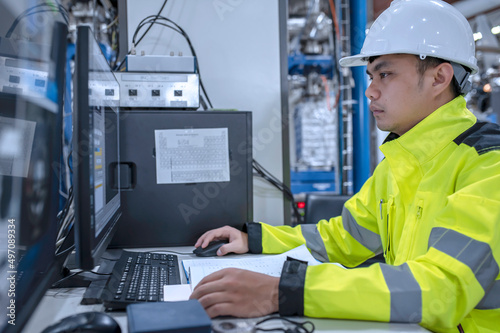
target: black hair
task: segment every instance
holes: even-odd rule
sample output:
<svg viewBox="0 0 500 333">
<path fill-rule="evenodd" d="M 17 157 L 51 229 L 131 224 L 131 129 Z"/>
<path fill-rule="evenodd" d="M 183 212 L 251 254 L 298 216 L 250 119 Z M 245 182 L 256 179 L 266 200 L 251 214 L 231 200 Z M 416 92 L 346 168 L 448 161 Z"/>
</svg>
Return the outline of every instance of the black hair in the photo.
<svg viewBox="0 0 500 333">
<path fill-rule="evenodd" d="M 418 60 L 416 66 L 417 72 L 421 79 L 427 69 L 436 67 L 442 63 L 450 63 L 449 61 L 435 57 L 427 56 L 422 60 L 419 55 L 415 55 L 419 61 Z M 454 76 L 451 83 L 452 92 L 454 98 L 461 95 L 461 90 L 457 81 Z M 371 56 L 364 59 L 362 59 L 371 63 L 381 56 Z M 466 68 L 467 71 L 471 71 L 469 70 Z"/>
</svg>

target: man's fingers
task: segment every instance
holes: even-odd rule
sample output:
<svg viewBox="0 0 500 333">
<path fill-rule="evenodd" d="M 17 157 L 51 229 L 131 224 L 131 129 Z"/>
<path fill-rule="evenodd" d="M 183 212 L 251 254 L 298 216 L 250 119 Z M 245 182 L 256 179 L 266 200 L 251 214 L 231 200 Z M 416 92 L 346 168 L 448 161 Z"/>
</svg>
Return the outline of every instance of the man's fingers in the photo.
<svg viewBox="0 0 500 333">
<path fill-rule="evenodd" d="M 233 316 L 237 317 L 238 316 L 236 312 L 234 312 L 235 306 L 231 303 L 217 303 L 213 305 L 205 308 L 206 311 L 209 316 L 209 317 L 214 318 L 220 316 Z"/>
<path fill-rule="evenodd" d="M 218 249 L 217 254 L 218 256 L 222 256 L 227 254 L 230 253 L 239 253 L 242 251 L 238 250 L 242 247 L 240 245 L 234 242 L 232 242 L 222 246 Z"/>
<path fill-rule="evenodd" d="M 224 276 L 224 270 L 219 270 L 209 275 L 204 277 L 197 285 L 191 294 L 191 298 L 199 298 L 207 294 L 222 291 L 224 290 L 224 284 L 219 282 Z"/>
<path fill-rule="evenodd" d="M 200 247 L 205 248 L 211 241 L 223 239 L 231 239 L 231 232 L 233 228 L 227 226 L 211 230 L 206 232 L 201 236 L 200 236 L 195 244 L 195 247 Z"/>
<path fill-rule="evenodd" d="M 213 231 L 209 231 L 202 235 L 197 241 L 194 246 L 197 247 L 202 246 L 200 247 L 204 248 L 212 241 L 218 239 L 218 233 L 214 232 L 217 230 L 211 230 Z"/>
</svg>

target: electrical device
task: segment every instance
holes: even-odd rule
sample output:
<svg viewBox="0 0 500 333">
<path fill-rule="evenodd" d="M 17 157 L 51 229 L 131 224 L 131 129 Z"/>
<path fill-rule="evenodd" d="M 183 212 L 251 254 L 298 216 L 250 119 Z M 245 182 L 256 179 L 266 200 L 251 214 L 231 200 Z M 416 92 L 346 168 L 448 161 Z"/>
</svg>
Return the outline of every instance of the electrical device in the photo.
<svg viewBox="0 0 500 333">
<path fill-rule="evenodd" d="M 252 127 L 252 113 L 248 111 L 159 111 L 143 109 L 123 111 L 120 124 L 121 152 L 122 215 L 120 225 L 110 246 L 121 248 L 193 245 L 198 237 L 207 230 L 226 225 L 241 228 L 245 222 L 253 221 Z"/>
<path fill-rule="evenodd" d="M 125 60 L 127 72 L 152 72 L 175 73 L 196 73 L 196 59 L 194 56 L 176 55 L 172 52 L 170 56 L 158 55 L 133 55 L 131 54 L 127 55 Z"/>
<path fill-rule="evenodd" d="M 2 92 L 33 97 L 42 97 L 46 95 L 49 66 L 49 64 L 29 59 L 20 59 L 10 54 L 9 55 L 12 42 L 7 39 L 2 39 L 2 43 L 0 43 L 0 71 L 0 84 Z"/>
<path fill-rule="evenodd" d="M 199 75 L 194 73 L 166 73 L 144 72 L 117 72 L 116 75 L 120 84 L 120 107 L 136 108 L 140 107 L 149 108 L 176 109 L 197 109 L 200 105 Z"/>
<path fill-rule="evenodd" d="M 117 223 L 121 214 L 120 203 L 120 171 L 118 167 L 120 162 L 119 141 L 119 102 L 120 92 L 118 83 L 90 28 L 86 26 L 78 26 L 77 33 L 75 71 L 74 83 L 73 152 L 73 179 L 75 210 L 75 234 L 76 266 L 82 269 L 90 270 L 96 266 L 107 247 L 117 227 Z"/>
</svg>

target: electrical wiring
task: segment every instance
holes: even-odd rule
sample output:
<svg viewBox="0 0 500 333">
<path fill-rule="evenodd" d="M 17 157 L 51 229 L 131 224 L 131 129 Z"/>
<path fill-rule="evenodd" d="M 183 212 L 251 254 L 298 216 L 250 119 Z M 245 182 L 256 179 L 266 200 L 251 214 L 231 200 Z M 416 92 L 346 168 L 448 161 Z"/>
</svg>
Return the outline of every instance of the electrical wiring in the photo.
<svg viewBox="0 0 500 333">
<path fill-rule="evenodd" d="M 68 249 L 60 249 L 73 226 L 75 218 L 74 213 L 74 193 L 73 186 L 69 186 L 67 198 L 64 206 L 58 214 L 57 217 L 59 222 L 58 225 L 58 233 L 56 239 L 56 255 L 58 256 L 62 255 L 67 252 Z M 67 166 L 72 173 L 73 171 L 71 167 L 70 158 L 72 154 L 72 150 L 71 149 L 66 159 Z"/>
<path fill-rule="evenodd" d="M 315 324 L 309 321 L 300 322 L 283 317 L 271 316 L 260 321 L 256 323 L 254 328 L 255 332 L 261 331 L 266 332 L 270 332 L 281 331 L 287 333 L 312 333 L 315 329 Z M 293 328 L 282 328 L 278 327 L 274 328 L 262 328 L 257 326 L 270 321 L 282 321 L 293 325 Z M 306 327 L 310 325 L 310 328 Z"/>
<path fill-rule="evenodd" d="M 202 80 L 199 62 L 198 61 L 198 57 L 189 37 L 185 30 L 173 21 L 165 17 L 158 15 L 150 15 L 142 20 L 138 25 L 133 36 L 132 41 L 132 48 L 135 48 L 140 41 L 141 40 L 135 41 L 137 36 L 139 32 L 145 25 L 150 24 L 158 24 L 169 28 L 180 34 L 184 37 L 195 60 L 195 64 L 196 70 L 199 76 L 200 86 L 210 108 L 214 108 L 207 93 L 204 85 Z M 173 25 L 173 27 L 165 23 L 157 22 L 162 20 Z"/>
<path fill-rule="evenodd" d="M 325 91 L 326 102 L 327 104 L 327 109 L 330 111 L 332 111 L 335 106 L 332 109 L 330 99 L 330 94 L 328 85 L 328 81 L 325 75 L 320 75 Z"/>
<path fill-rule="evenodd" d="M 109 273 L 102 273 L 96 272 L 89 270 L 79 270 L 81 271 L 74 272 L 57 281 L 52 284 L 52 288 L 56 288 L 63 282 L 73 277 L 83 273 L 86 272 L 97 275 L 104 276 L 109 276 L 113 274 Z"/>
<path fill-rule="evenodd" d="M 302 222 L 303 218 L 301 214 L 299 213 L 295 199 L 292 192 L 290 188 L 288 187 L 282 182 L 274 176 L 268 171 L 259 163 L 253 158 L 252 164 L 253 168 L 257 171 L 257 175 L 260 176 L 281 191 L 282 191 L 291 202 L 292 208 L 295 216 L 299 224 Z"/>
<path fill-rule="evenodd" d="M 125 57 L 130 54 L 133 48 L 130 48 L 132 49 L 128 51 L 126 56 L 120 61 L 118 67 L 117 67 L 113 70 L 118 71 L 119 71 L 122 66 L 125 62 Z M 149 27 L 147 29 L 139 39 L 140 40 L 136 43 L 138 44 L 146 35 L 154 24 L 155 23 L 151 23 Z M 158 12 L 157 17 L 160 16 L 160 15 L 164 8 L 168 0 L 165 0 L 163 4 Z M 136 27 L 136 31 L 137 33 L 137 29 Z"/>
<path fill-rule="evenodd" d="M 207 109 L 206 104 L 207 103 L 210 108 L 214 108 L 204 86 L 200 70 L 200 66 L 198 61 L 198 57 L 189 37 L 185 31 L 178 24 L 171 20 L 165 17 L 160 15 L 164 8 L 168 0 L 165 0 L 158 14 L 154 15 L 150 15 L 142 19 L 137 26 L 132 39 L 132 48 L 128 52 L 126 56 L 131 54 L 132 52 L 143 39 L 152 27 L 153 25 L 158 24 L 169 28 L 183 36 L 188 44 L 190 51 L 195 59 L 195 67 L 199 77 L 200 86 L 206 100 L 206 103 L 201 95 L 201 103 L 204 109 Z M 125 63 L 125 59 L 123 59 L 114 70 L 119 72 L 121 68 L 124 63 Z M 137 37 L 141 29 L 148 25 L 149 25 L 144 33 L 137 39 Z M 173 25 L 173 27 L 163 22 L 163 24 L 157 21 L 165 21 Z"/>
<path fill-rule="evenodd" d="M 149 23 L 161 25 L 169 28 L 182 35 L 183 35 L 183 31 L 179 30 L 177 27 L 173 27 L 168 25 L 165 23 L 163 23 L 157 22 L 157 17 L 153 18 L 155 19 L 150 19 L 147 21 L 141 21 L 137 27 L 137 30 L 136 30 L 132 39 L 132 43 L 133 43 L 135 47 L 138 43 L 139 42 L 135 42 L 135 38 L 136 38 L 138 33 L 143 27 Z M 191 43 L 190 46 L 191 48 Z"/>
<path fill-rule="evenodd" d="M 335 6 L 333 0 L 329 0 L 329 4 L 333 22 L 334 22 L 336 36 L 338 41 L 339 39 L 340 41 L 340 33 L 338 21 L 336 14 L 336 11 Z"/>
<path fill-rule="evenodd" d="M 56 257 L 58 257 L 58 258 L 63 256 L 67 254 L 67 253 L 71 253 L 75 248 L 75 245 L 74 244 L 72 245 L 66 249 L 60 252 L 56 253 Z"/>
<path fill-rule="evenodd" d="M 45 12 L 54 12 L 54 5 L 47 3 L 42 3 L 29 8 L 22 12 L 14 21 L 7 32 L 5 36 L 6 38 L 10 38 L 12 34 L 21 20 L 26 17 L 37 14 Z M 63 18 L 67 25 L 69 21 L 69 15 L 67 11 L 61 4 L 56 4 L 57 10 Z"/>
<path fill-rule="evenodd" d="M 68 198 L 66 201 L 65 206 L 58 214 L 59 223 L 59 227 L 57 236 L 56 241 L 56 254 L 59 255 L 65 253 L 66 249 L 61 250 L 61 246 L 63 245 L 66 238 L 70 232 L 70 231 L 73 226 L 75 218 L 74 214 L 73 189 L 71 186 Z"/>
<path fill-rule="evenodd" d="M 168 250 L 154 250 L 150 252 L 159 253 L 164 253 L 168 254 L 171 253 L 181 255 L 193 255 L 193 252 L 183 252 Z"/>
<path fill-rule="evenodd" d="M 139 39 L 136 44 L 137 45 L 142 40 L 152 27 L 154 24 L 156 20 L 153 22 L 152 22 L 148 28 Z M 156 16 L 158 17 L 162 14 L 161 13 L 166 5 L 168 0 L 165 0 L 161 8 Z"/>
</svg>

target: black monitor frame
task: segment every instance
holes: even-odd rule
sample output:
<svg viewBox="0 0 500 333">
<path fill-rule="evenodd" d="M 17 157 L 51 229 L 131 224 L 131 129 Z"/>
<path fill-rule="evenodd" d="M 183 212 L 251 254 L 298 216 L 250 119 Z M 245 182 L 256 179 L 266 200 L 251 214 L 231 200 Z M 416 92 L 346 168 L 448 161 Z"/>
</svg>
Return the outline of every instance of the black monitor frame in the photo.
<svg viewBox="0 0 500 333">
<path fill-rule="evenodd" d="M 89 270 L 95 267 L 99 262 L 101 255 L 106 249 L 117 227 L 117 222 L 121 214 L 119 186 L 119 170 L 111 165 L 104 163 L 105 181 L 103 186 L 112 188 L 116 193 L 111 201 L 106 200 L 104 207 L 107 211 L 104 228 L 96 234 L 96 223 L 102 223 L 96 213 L 96 196 L 94 178 L 95 157 L 94 152 L 94 127 L 96 123 L 96 110 L 100 110 L 103 119 L 107 119 L 106 115 L 110 109 L 111 117 L 115 117 L 113 126 L 104 128 L 104 135 L 116 135 L 116 152 L 118 157 L 114 164 L 115 167 L 119 162 L 119 109 L 118 105 L 119 91 L 118 83 L 90 28 L 86 26 L 78 26 L 77 31 L 76 56 L 75 63 L 74 90 L 73 145 L 73 179 L 75 210 L 75 252 L 76 266 L 82 269 Z M 94 79 L 93 74 L 102 76 L 105 80 L 103 86 L 90 87 Z M 93 106 L 92 100 L 99 99 L 96 95 L 102 93 L 99 89 L 106 90 L 101 97 L 105 105 Z M 107 94 L 107 87 L 108 83 L 117 89 L 111 88 L 113 96 Z"/>
<path fill-rule="evenodd" d="M 22 330 L 47 290 L 57 276 L 59 268 L 59 262 L 56 255 L 56 241 L 58 225 L 59 193 L 58 173 L 61 154 L 62 115 L 65 84 L 66 47 L 68 30 L 66 25 L 56 21 L 51 28 L 52 37 L 49 45 L 26 42 L 20 43 L 14 40 L 2 39 L 2 55 L 15 61 L 20 60 L 23 65 L 16 68 L 27 76 L 32 74 L 30 64 L 37 68 L 47 68 L 47 77 L 44 84 L 45 94 L 38 91 L 34 94 L 29 91 L 31 83 L 25 83 L 22 89 L 3 89 L 0 93 L 0 116 L 34 124 L 33 139 L 29 165 L 26 176 L 17 175 L 9 177 L 0 175 L 0 209 L 2 221 L 8 219 L 8 229 L 13 231 L 9 249 L 9 264 L 16 266 L 9 266 L 9 277 L 15 276 L 15 283 L 9 280 L 9 291 L 3 295 L 9 302 L 5 319 L 0 325 L 0 332 L 18 332 Z M 14 47 L 8 52 L 4 52 L 6 44 Z M 46 54 L 42 50 L 53 50 Z"/>
</svg>

